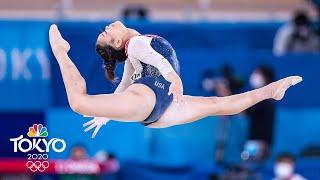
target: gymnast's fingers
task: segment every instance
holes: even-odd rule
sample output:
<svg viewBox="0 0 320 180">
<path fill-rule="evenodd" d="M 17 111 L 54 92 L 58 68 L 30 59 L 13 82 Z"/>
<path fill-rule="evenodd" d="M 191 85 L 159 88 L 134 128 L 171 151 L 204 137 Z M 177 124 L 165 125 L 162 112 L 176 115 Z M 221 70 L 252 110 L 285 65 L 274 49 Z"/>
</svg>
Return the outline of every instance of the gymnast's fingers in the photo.
<svg viewBox="0 0 320 180">
<path fill-rule="evenodd" d="M 92 135 L 92 138 L 94 138 L 98 132 L 99 130 L 102 126 L 100 123 L 99 125 L 97 125 Z"/>
<path fill-rule="evenodd" d="M 87 132 L 97 126 L 97 123 L 96 122 L 92 124 L 83 131 Z"/>
<path fill-rule="evenodd" d="M 83 127 L 85 127 L 95 122 L 95 119 L 93 119 L 83 124 Z"/>
</svg>

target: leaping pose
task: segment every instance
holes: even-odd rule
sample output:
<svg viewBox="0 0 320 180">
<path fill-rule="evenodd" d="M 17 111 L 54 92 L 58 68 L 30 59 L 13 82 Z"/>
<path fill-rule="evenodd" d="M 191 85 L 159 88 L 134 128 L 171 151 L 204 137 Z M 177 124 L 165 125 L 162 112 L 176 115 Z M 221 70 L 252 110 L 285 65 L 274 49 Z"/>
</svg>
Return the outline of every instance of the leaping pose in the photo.
<svg viewBox="0 0 320 180">
<path fill-rule="evenodd" d="M 225 115 L 233 115 L 239 113 L 255 104 L 267 99 L 281 100 L 288 88 L 302 81 L 302 78 L 298 76 L 291 76 L 272 83 L 261 88 L 240 94 L 224 97 L 204 97 L 183 95 L 183 85 L 179 75 L 179 63 L 174 50 L 168 41 L 159 36 L 151 35 L 142 35 L 136 31 L 126 27 L 121 22 L 117 21 L 105 27 L 105 29 L 98 37 L 96 44 L 96 51 L 102 57 L 105 69 L 109 80 L 114 80 L 115 76 L 114 70 L 117 63 L 125 62 L 123 75 L 120 83 L 113 94 L 88 95 L 85 81 L 74 64 L 67 54 L 70 48 L 68 42 L 63 39 L 56 25 L 51 25 L 49 32 L 49 38 L 53 54 L 57 60 L 61 71 L 67 94 L 70 107 L 73 111 L 86 116 L 94 117 L 94 119 L 84 124 L 84 126 L 89 126 L 84 130 L 87 131 L 95 127 L 92 137 L 96 135 L 102 125 L 106 124 L 110 119 L 123 122 L 139 122 L 148 127 L 153 128 L 161 128 L 193 122 L 208 116 Z"/>
</svg>

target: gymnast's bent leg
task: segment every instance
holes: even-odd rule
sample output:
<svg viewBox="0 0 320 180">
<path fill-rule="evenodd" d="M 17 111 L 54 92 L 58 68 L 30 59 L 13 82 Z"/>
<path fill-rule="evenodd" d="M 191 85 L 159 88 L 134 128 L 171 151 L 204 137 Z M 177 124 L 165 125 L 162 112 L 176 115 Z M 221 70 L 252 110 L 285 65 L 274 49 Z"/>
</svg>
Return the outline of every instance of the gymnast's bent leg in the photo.
<svg viewBox="0 0 320 180">
<path fill-rule="evenodd" d="M 86 91 L 86 85 L 85 81 L 76 67 L 68 56 L 67 53 L 70 48 L 69 44 L 62 37 L 59 31 L 55 25 L 51 25 L 49 33 L 49 39 L 53 53 L 58 62 L 65 86 L 70 107 L 77 113 L 98 117 L 106 117 L 122 121 L 141 121 L 147 118 L 152 111 L 155 103 L 155 95 L 153 91 L 145 85 L 139 84 L 131 85 L 127 90 L 122 93 L 112 94 L 92 95 L 88 95 Z"/>
<path fill-rule="evenodd" d="M 195 121 L 208 116 L 221 115 L 232 115 L 237 114 L 254 105 L 264 100 L 272 98 L 276 100 L 280 100 L 284 97 L 285 92 L 289 87 L 294 85 L 302 81 L 302 78 L 298 76 L 291 76 L 272 83 L 268 85 L 258 89 L 235 95 L 223 97 L 203 97 L 189 96 L 183 95 L 183 104 L 172 103 L 160 119 L 160 120 L 154 123 L 149 125 L 148 127 L 159 128 L 188 123 Z"/>
</svg>

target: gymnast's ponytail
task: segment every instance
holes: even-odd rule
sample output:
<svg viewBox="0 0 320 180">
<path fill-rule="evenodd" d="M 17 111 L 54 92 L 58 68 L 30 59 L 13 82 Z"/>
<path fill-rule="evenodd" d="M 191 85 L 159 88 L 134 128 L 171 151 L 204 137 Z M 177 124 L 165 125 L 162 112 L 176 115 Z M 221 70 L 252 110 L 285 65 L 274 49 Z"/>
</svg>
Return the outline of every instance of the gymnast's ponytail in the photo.
<svg viewBox="0 0 320 180">
<path fill-rule="evenodd" d="M 114 81 L 115 79 L 115 73 L 116 65 L 117 63 L 125 61 L 127 58 L 127 56 L 125 52 L 125 49 L 123 48 L 119 50 L 115 49 L 112 47 L 108 45 L 102 46 L 98 44 L 96 46 L 96 52 L 102 57 L 103 61 L 103 68 L 104 66 L 106 76 L 109 81 Z"/>
</svg>

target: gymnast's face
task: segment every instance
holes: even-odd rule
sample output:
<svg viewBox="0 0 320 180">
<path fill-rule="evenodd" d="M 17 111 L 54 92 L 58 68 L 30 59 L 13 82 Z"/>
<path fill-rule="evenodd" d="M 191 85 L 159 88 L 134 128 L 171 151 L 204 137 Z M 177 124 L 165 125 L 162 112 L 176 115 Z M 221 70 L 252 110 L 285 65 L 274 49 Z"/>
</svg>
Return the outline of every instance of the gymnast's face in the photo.
<svg viewBox="0 0 320 180">
<path fill-rule="evenodd" d="M 115 21 L 117 22 L 112 23 L 105 27 L 105 30 L 101 33 L 99 35 L 96 43 L 103 46 L 108 45 L 116 49 L 120 49 L 123 45 L 123 40 L 122 40 L 124 36 L 126 31 L 126 27 L 119 21 Z"/>
</svg>

